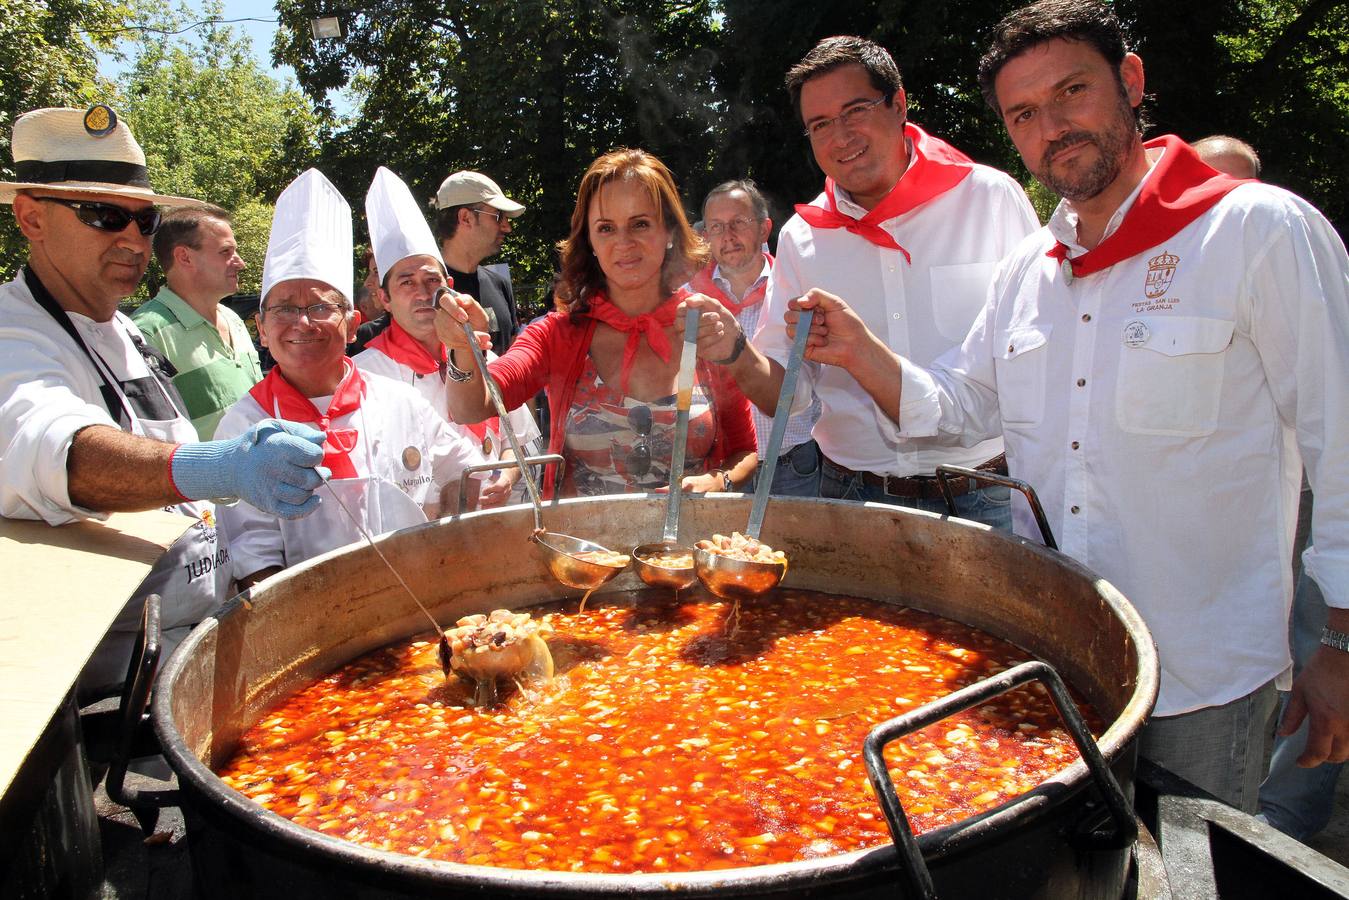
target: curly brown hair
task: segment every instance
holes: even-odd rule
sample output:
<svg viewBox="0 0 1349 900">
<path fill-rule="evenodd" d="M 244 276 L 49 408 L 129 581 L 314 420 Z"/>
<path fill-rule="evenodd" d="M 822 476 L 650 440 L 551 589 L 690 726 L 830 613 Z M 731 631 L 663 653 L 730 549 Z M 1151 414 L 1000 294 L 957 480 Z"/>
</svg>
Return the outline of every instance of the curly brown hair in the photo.
<svg viewBox="0 0 1349 900">
<path fill-rule="evenodd" d="M 590 296 L 606 287 L 606 278 L 593 251 L 588 232 L 588 212 L 592 201 L 606 184 L 632 178 L 645 186 L 658 208 L 664 225 L 671 235 L 672 247 L 666 251 L 661 273 L 661 290 L 668 295 L 706 264 L 709 257 L 706 245 L 690 226 L 672 174 L 658 158 L 644 150 L 624 148 L 608 152 L 595 160 L 582 177 L 572 217 L 569 236 L 558 244 L 562 267 L 557 289 L 558 307 L 576 318 L 588 312 Z"/>
</svg>

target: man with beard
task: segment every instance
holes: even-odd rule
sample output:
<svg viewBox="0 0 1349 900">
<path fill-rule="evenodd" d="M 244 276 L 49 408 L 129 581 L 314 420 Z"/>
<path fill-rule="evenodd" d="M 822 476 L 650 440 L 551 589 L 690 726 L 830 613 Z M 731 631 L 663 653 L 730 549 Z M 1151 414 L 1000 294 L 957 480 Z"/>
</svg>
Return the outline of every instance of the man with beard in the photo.
<svg viewBox="0 0 1349 900">
<path fill-rule="evenodd" d="M 482 261 L 499 252 L 507 235 L 512 232 L 512 221 L 524 213 L 526 207 L 507 197 L 493 180 L 478 172 L 460 171 L 452 174 L 443 181 L 437 193 L 434 231 L 443 258 L 456 291 L 471 295 L 487 311 L 493 352 L 503 355 L 521 328 L 510 281 L 497 272 L 481 266 Z"/>
<path fill-rule="evenodd" d="M 759 330 L 747 348 L 744 332 L 722 307 L 708 306 L 709 341 L 718 330 L 730 336 L 716 352 L 699 351 L 710 361 L 726 366 L 754 405 L 770 415 L 776 404 L 790 342 L 784 322 L 789 300 L 815 288 L 846 298 L 889 349 L 929 363 L 961 339 L 981 307 L 996 264 L 1039 224 L 1022 188 L 1007 175 L 977 163 L 908 120 L 905 95 L 896 63 L 885 49 L 858 36 L 826 37 L 787 73 L 786 83 L 817 163 L 827 176 L 823 193 L 801 206 L 782 229 Z M 1001 469 L 1002 443 L 996 434 L 967 447 L 934 447 L 930 442 L 891 439 L 882 428 L 875 396 L 847 367 L 810 361 L 802 368 L 795 413 L 818 397 L 821 412 L 812 432 L 821 452 L 820 496 L 947 511 L 933 470 L 940 464 Z M 1005 486 L 979 486 L 968 479 L 951 480 L 959 516 L 1010 529 L 1010 501 Z"/>
<path fill-rule="evenodd" d="M 796 304 L 821 310 L 812 326 L 812 355 L 829 361 L 850 358 L 860 380 L 889 388 L 881 403 L 900 433 L 961 442 L 1003 432 L 1011 474 L 1035 485 L 1061 549 L 1115 584 L 1141 613 L 1156 640 L 1162 671 L 1157 707 L 1141 736 L 1140 753 L 1236 807 L 1254 810 L 1277 681 L 1288 669 L 1287 623 L 1293 584 L 1289 565 L 1302 464 L 1316 495 L 1313 525 L 1316 541 L 1303 560 L 1330 608 L 1320 647 L 1295 682 L 1280 731 L 1287 734 L 1308 717 L 1309 735 L 1300 766 L 1349 758 L 1349 384 L 1349 257 L 1334 230 L 1311 205 L 1284 190 L 1219 174 L 1174 135 L 1143 142 L 1135 114 L 1144 92 L 1144 69 L 1110 8 L 1093 0 L 1048 0 L 1012 13 L 999 24 L 980 66 L 980 85 L 1031 172 L 1064 198 L 1048 224 L 1001 264 L 985 308 L 963 343 L 927 371 L 888 352 L 838 299 L 817 293 Z M 1017 532 L 1035 534 L 1028 508 L 1016 508 Z"/>
</svg>

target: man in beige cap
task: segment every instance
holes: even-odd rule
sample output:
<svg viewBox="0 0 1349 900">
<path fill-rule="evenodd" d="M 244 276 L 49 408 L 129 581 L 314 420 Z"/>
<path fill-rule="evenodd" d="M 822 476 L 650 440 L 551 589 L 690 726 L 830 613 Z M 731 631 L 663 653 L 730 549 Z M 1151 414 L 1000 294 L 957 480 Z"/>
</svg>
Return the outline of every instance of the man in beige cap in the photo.
<svg viewBox="0 0 1349 900">
<path fill-rule="evenodd" d="M 521 328 L 509 279 L 494 268 L 481 267 L 481 262 L 499 252 L 507 234 L 512 231 L 512 220 L 524 213 L 524 206 L 506 197 L 494 180 L 477 172 L 459 171 L 446 178 L 437 192 L 434 231 L 455 290 L 473 296 L 488 314 L 492 348 L 498 354 L 503 354 Z"/>
<path fill-rule="evenodd" d="M 150 187 L 143 152 L 128 129 L 107 106 L 88 109 L 41 109 L 20 117 L 14 125 L 12 145 L 17 181 L 0 184 L 0 203 L 9 203 L 30 249 L 28 261 L 15 279 L 0 286 L 0 515 L 58 524 L 105 517 L 109 512 L 172 508 L 196 520 L 184 536 L 156 565 L 136 596 L 158 593 L 164 598 L 163 623 L 169 648 L 215 606 L 228 589 L 229 551 L 216 529 L 210 498 L 240 498 L 290 517 L 304 516 L 318 505 L 322 434 L 308 427 L 270 421 L 231 441 L 200 442 L 169 379 L 173 369 L 117 307 L 138 285 L 147 265 L 162 206 L 177 207 L 197 202 L 158 194 Z M 124 611 L 81 679 L 86 696 L 114 687 L 125 674 L 141 605 L 136 599 Z"/>
</svg>

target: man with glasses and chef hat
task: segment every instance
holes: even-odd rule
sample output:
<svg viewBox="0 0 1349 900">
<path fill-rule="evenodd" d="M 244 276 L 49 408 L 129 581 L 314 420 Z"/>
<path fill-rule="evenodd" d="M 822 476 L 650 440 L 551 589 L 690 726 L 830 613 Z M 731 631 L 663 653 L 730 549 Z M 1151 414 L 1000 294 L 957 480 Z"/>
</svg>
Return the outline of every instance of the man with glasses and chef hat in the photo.
<svg viewBox="0 0 1349 900">
<path fill-rule="evenodd" d="M 195 524 L 160 560 L 111 629 L 81 677 L 80 696 L 88 700 L 114 690 L 125 677 L 145 595 L 161 594 L 164 645 L 170 650 L 227 595 L 231 556 L 216 526 L 212 498 L 241 498 L 279 517 L 300 518 L 317 508 L 322 435 L 308 427 L 268 419 L 228 440 L 201 442 L 169 380 L 174 370 L 117 308 L 136 289 L 145 271 L 162 208 L 195 205 L 198 201 L 157 194 L 150 185 L 143 152 L 129 129 L 109 107 L 99 105 L 87 110 L 52 108 L 28 112 L 15 122 L 12 139 L 16 181 L 0 184 L 0 202 L 11 204 L 18 226 L 30 246 L 28 260 L 15 279 L 0 287 L 0 515 L 57 524 L 106 517 L 107 513 L 167 508 L 191 517 Z"/>
<path fill-rule="evenodd" d="M 823 193 L 801 206 L 782 229 L 757 334 L 750 335 L 722 308 L 714 306 L 715 320 L 705 314 L 700 345 L 709 360 L 727 368 L 754 405 L 770 415 L 776 404 L 791 343 L 784 320 L 791 299 L 817 288 L 845 298 L 889 347 L 928 363 L 961 340 L 980 309 L 997 263 L 1039 224 L 1022 188 L 1008 175 L 979 164 L 909 120 L 900 73 L 888 50 L 858 36 L 824 38 L 787 73 L 786 83 L 814 157 L 826 176 Z M 968 447 L 936 447 L 922 441 L 894 440 L 882 429 L 875 386 L 862 383 L 842 366 L 823 366 L 808 358 L 802 369 L 793 412 L 801 412 L 817 399 L 821 408 L 812 432 L 821 452 L 820 497 L 879 502 L 942 512 L 947 510 L 933 470 L 942 463 L 1004 471 L 1001 440 L 995 436 Z M 977 486 L 969 479 L 951 480 L 959 516 L 1010 529 L 1010 500 L 1005 486 Z"/>
<path fill-rule="evenodd" d="M 453 286 L 431 231 L 406 184 L 387 168 L 379 167 L 366 197 L 366 213 L 377 270 L 382 272 L 391 324 L 353 358 L 359 368 L 413 386 L 457 433 L 481 445 L 490 459 L 513 458 L 513 452 L 501 434 L 495 417 L 467 427 L 450 421 L 446 389 L 447 353 L 434 328 L 437 292 Z M 506 467 L 484 483 L 479 494 L 480 509 L 505 504 L 521 474 L 518 467 Z M 538 439 L 541 433 L 527 407 L 521 406 L 510 413 L 511 423 L 522 446 Z"/>
<path fill-rule="evenodd" d="M 268 375 L 228 410 L 217 428 L 218 436 L 247 433 L 258 421 L 277 418 L 313 424 L 323 435 L 323 466 L 332 473 L 319 510 L 303 521 L 289 520 L 245 502 L 220 511 L 221 522 L 230 539 L 234 574 L 245 586 L 321 553 L 362 539 L 362 530 L 372 535 L 425 522 L 428 516 L 454 512 L 459 477 L 466 467 L 487 462 L 474 444 L 456 433 L 414 388 L 377 374 L 362 372 L 344 352 L 354 332 L 352 222 L 349 204 L 320 172 L 311 168 L 299 176 L 277 199 L 263 270 L 258 325 L 260 340 L 277 362 Z"/>
</svg>

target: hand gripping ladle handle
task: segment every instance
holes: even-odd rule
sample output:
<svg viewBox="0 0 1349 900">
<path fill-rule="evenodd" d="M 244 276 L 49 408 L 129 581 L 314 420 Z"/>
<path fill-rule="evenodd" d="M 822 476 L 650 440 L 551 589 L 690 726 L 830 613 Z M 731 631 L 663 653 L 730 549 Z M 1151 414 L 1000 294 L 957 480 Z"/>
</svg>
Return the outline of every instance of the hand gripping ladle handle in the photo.
<svg viewBox="0 0 1349 900">
<path fill-rule="evenodd" d="M 761 531 L 775 471 L 792 404 L 794 400 L 799 372 L 803 361 L 806 342 L 809 332 L 814 310 L 807 309 L 801 311 L 772 422 L 772 426 L 752 504 L 746 535 L 757 540 Z"/>
</svg>

